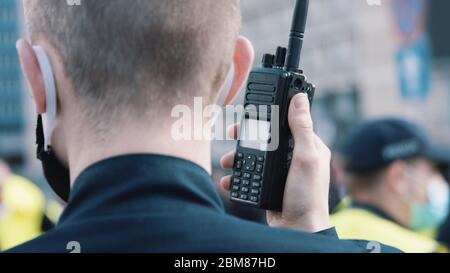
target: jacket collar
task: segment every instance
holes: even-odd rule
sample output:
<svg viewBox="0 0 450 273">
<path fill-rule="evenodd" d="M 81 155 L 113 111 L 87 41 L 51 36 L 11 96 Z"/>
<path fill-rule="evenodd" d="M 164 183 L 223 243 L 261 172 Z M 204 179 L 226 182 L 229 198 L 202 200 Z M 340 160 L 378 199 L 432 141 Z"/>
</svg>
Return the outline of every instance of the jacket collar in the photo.
<svg viewBox="0 0 450 273">
<path fill-rule="evenodd" d="M 178 158 L 159 155 L 137 154 L 116 157 L 104 160 L 94 164 L 81 173 L 75 182 L 66 208 L 59 223 L 61 225 L 74 219 L 96 217 L 100 215 L 109 216 L 117 214 L 150 213 L 168 212 L 172 210 L 180 210 L 187 204 L 201 206 L 224 213 L 224 206 L 209 174 L 201 167 L 191 162 Z"/>
</svg>

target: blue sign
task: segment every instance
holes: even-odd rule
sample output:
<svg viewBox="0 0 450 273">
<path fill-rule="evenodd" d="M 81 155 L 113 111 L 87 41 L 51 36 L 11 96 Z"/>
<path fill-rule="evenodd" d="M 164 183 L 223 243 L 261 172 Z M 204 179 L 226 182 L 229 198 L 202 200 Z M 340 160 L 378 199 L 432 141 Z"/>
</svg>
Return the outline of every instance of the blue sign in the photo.
<svg viewBox="0 0 450 273">
<path fill-rule="evenodd" d="M 392 9 L 400 31 L 402 35 L 407 37 L 411 37 L 419 30 L 424 27 L 424 18 L 427 5 L 424 0 L 392 0 Z"/>
<path fill-rule="evenodd" d="M 402 98 L 409 100 L 423 100 L 428 96 L 431 84 L 431 52 L 429 43 L 427 37 L 424 36 L 409 45 L 398 50 L 396 60 L 398 73 L 399 73 L 400 86 Z"/>
</svg>

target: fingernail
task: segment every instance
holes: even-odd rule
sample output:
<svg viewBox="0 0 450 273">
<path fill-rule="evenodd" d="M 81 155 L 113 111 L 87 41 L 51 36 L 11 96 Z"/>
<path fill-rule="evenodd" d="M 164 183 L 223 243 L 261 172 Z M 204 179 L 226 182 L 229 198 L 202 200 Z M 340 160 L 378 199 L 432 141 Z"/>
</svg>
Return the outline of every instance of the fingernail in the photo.
<svg viewBox="0 0 450 273">
<path fill-rule="evenodd" d="M 302 109 L 308 101 L 307 101 L 308 99 L 306 95 L 307 94 L 302 93 L 298 95 L 295 98 L 294 104 L 295 108 L 300 109 Z"/>
</svg>

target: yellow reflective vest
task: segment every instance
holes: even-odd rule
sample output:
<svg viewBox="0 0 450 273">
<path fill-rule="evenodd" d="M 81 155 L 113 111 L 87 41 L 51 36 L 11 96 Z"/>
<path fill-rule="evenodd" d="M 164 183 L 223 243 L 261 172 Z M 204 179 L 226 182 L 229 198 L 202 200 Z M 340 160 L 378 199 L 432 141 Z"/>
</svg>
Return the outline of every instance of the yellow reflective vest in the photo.
<svg viewBox="0 0 450 273">
<path fill-rule="evenodd" d="M 42 233 L 42 223 L 45 207 L 45 199 L 43 194 L 38 187 L 34 185 L 31 181 L 21 177 L 12 175 L 4 183 L 2 191 L 2 204 L 4 209 L 0 213 L 0 250 L 3 251 L 28 241 L 38 236 Z"/>
<path fill-rule="evenodd" d="M 421 234 L 412 231 L 392 221 L 386 219 L 370 211 L 360 208 L 344 207 L 336 213 L 331 216 L 332 222 L 336 228 L 338 234 L 341 239 L 349 239 L 375 241 L 391 246 L 395 247 L 407 253 L 426 253 L 447 252 L 447 249 L 436 241 Z"/>
</svg>

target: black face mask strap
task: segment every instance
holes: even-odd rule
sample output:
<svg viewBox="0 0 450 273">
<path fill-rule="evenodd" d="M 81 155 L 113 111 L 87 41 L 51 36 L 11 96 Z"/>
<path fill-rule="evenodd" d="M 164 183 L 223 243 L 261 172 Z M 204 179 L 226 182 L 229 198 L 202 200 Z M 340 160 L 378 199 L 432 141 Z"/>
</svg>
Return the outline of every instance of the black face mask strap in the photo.
<svg viewBox="0 0 450 273">
<path fill-rule="evenodd" d="M 44 174 L 50 186 L 57 195 L 63 200 L 67 202 L 69 200 L 70 188 L 70 173 L 68 169 L 58 159 L 50 146 L 46 152 L 45 149 L 45 142 L 43 126 L 42 117 L 41 115 L 38 115 L 36 134 L 37 153 L 37 157 L 42 163 Z"/>
<path fill-rule="evenodd" d="M 38 115 L 36 131 L 36 136 L 37 154 L 37 158 L 40 160 L 42 160 L 41 155 L 45 150 L 45 146 L 44 148 L 45 142 L 42 117 L 41 115 Z"/>
</svg>

